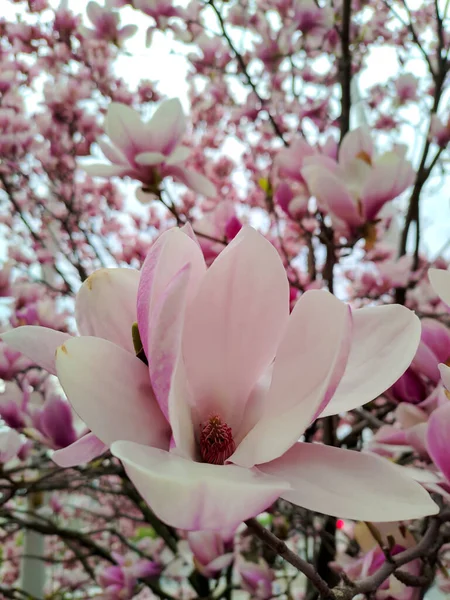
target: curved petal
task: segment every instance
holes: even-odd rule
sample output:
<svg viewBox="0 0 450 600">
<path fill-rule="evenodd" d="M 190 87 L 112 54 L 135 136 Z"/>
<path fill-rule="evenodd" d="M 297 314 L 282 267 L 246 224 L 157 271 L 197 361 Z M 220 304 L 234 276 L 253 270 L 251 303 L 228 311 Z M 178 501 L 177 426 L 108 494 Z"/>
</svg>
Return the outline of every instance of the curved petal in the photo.
<svg viewBox="0 0 450 600">
<path fill-rule="evenodd" d="M 428 270 L 428 276 L 431 286 L 434 291 L 447 306 L 450 306 L 450 270 L 445 270 L 432 268 Z"/>
<path fill-rule="evenodd" d="M 0 338 L 10 347 L 23 354 L 37 365 L 41 367 L 52 374 L 56 374 L 55 361 L 55 353 L 58 347 L 63 344 L 72 337 L 70 334 L 39 326 L 22 326 L 7 332 L 1 333 Z"/>
<path fill-rule="evenodd" d="M 307 166 L 302 169 L 302 174 L 305 179 L 311 194 L 315 196 L 320 207 L 322 207 L 328 210 L 350 226 L 358 226 L 362 224 L 364 220 L 358 211 L 358 207 L 357 203 L 339 177 L 323 168 L 318 166 Z"/>
<path fill-rule="evenodd" d="M 207 197 L 216 197 L 217 191 L 213 183 L 209 181 L 206 177 L 191 169 L 185 168 L 178 165 L 172 165 L 168 164 L 165 169 L 165 174 L 169 175 L 185 184 L 189 188 L 194 191 Z"/>
<path fill-rule="evenodd" d="M 144 127 L 139 113 L 129 106 L 121 103 L 112 102 L 108 107 L 105 123 L 105 131 L 110 139 L 126 156 L 128 160 L 132 159 L 134 155 L 145 150 L 152 150 L 153 148 L 144 146 L 146 136 L 143 134 Z"/>
<path fill-rule="evenodd" d="M 242 441 L 230 459 L 234 463 L 247 467 L 266 462 L 278 457 L 297 441 L 308 425 L 313 421 L 330 399 L 344 371 L 350 347 L 351 335 L 351 314 L 350 307 L 328 292 L 315 290 L 304 293 L 298 301 L 290 318 L 286 332 L 277 351 L 271 385 L 259 420 Z"/>
<path fill-rule="evenodd" d="M 150 377 L 155 394 L 161 409 L 167 419 L 169 415 L 168 401 L 173 372 L 181 346 L 181 334 L 183 325 L 187 288 L 189 284 L 190 272 L 190 265 L 186 264 L 168 285 L 166 291 L 161 297 L 152 317 L 153 325 L 149 339 L 148 353 Z"/>
<path fill-rule="evenodd" d="M 120 42 L 122 42 L 127 39 L 133 36 L 138 30 L 138 26 L 134 24 L 128 24 L 120 29 L 118 33 L 118 38 Z"/>
<path fill-rule="evenodd" d="M 433 461 L 443 474 L 450 482 L 450 451 L 449 447 L 450 433 L 450 402 L 447 402 L 435 410 L 431 415 L 428 422 L 428 426 L 426 442 L 428 452 Z"/>
<path fill-rule="evenodd" d="M 145 152 L 138 154 L 135 158 L 135 162 L 140 165 L 149 166 L 159 165 L 165 161 L 165 155 L 159 152 L 154 151 L 152 152 Z"/>
<path fill-rule="evenodd" d="M 298 443 L 283 456 L 275 461 L 258 467 L 262 471 L 289 481 L 294 490 L 282 494 L 283 498 L 293 503 L 314 511 L 338 517 L 364 521 L 384 522 L 408 520 L 438 513 L 439 508 L 424 489 L 410 477 L 405 469 L 374 455 L 336 448 L 320 444 L 312 444 Z"/>
<path fill-rule="evenodd" d="M 88 175 L 96 177 L 109 177 L 116 176 L 120 177 L 125 175 L 131 170 L 129 165 L 114 164 L 98 163 L 92 163 L 90 164 L 83 164 L 82 167 L 83 169 Z"/>
<path fill-rule="evenodd" d="M 200 419 L 211 412 L 219 415 L 233 430 L 240 423 L 245 406 L 252 389 L 263 372 L 273 360 L 288 319 L 289 287 L 283 264 L 276 250 L 265 238 L 250 227 L 245 227 L 217 258 L 204 276 L 196 296 L 186 310 L 182 347 L 187 377 Z"/>
<path fill-rule="evenodd" d="M 222 466 L 193 462 L 161 450 L 133 443 L 118 441 L 111 446 L 112 453 L 123 462 L 128 475 L 142 496 L 159 518 L 168 525 L 190 531 L 231 529 L 238 526 L 244 520 L 257 515 L 270 506 L 289 485 L 280 479 L 232 465 Z"/>
<path fill-rule="evenodd" d="M 396 197 L 414 182 L 414 171 L 410 163 L 405 160 L 394 153 L 385 153 L 375 164 L 364 184 L 361 195 L 361 199 L 364 205 L 366 215 L 368 220 L 374 219 L 384 204 Z"/>
<path fill-rule="evenodd" d="M 88 433 L 67 447 L 53 452 L 51 459 L 59 466 L 65 468 L 76 466 L 89 462 L 107 451 L 108 447 L 102 442 L 92 433 Z"/>
<path fill-rule="evenodd" d="M 106 158 L 116 165 L 121 165 L 129 167 L 126 156 L 117 148 L 107 140 L 98 139 L 97 143 Z"/>
<path fill-rule="evenodd" d="M 107 445 L 119 439 L 149 444 L 162 448 L 169 448 L 169 432 L 167 423 L 159 408 L 150 385 L 146 365 L 129 352 L 104 339 L 92 337 L 72 338 L 57 350 L 56 359 L 57 375 L 66 394 L 74 409 L 97 437 Z"/>
<path fill-rule="evenodd" d="M 166 164 L 170 165 L 179 163 L 184 161 L 188 159 L 191 153 L 191 148 L 184 146 L 178 146 L 170 155 L 166 160 Z"/>
<path fill-rule="evenodd" d="M 174 370 L 170 388 L 168 401 L 169 417 L 169 421 L 171 426 L 174 446 L 176 454 L 192 460 L 197 460 L 197 450 L 191 409 L 192 401 L 191 392 L 188 386 L 183 361 L 179 356 Z"/>
<path fill-rule="evenodd" d="M 339 148 L 339 153 L 338 155 L 339 163 L 344 166 L 357 158 L 364 160 L 371 161 L 374 153 L 374 147 L 369 128 L 364 126 L 361 126 L 349 132 L 345 135 Z"/>
<path fill-rule="evenodd" d="M 429 346 L 424 343 L 422 338 L 415 356 L 411 364 L 411 368 L 416 373 L 418 373 L 430 379 L 435 383 L 439 382 L 440 376 L 438 366 L 439 361 L 434 353 Z"/>
<path fill-rule="evenodd" d="M 425 318 L 421 320 L 422 332 L 421 341 L 428 346 L 437 358 L 438 362 L 446 363 L 450 358 L 450 329 L 442 323 L 435 319 Z"/>
<path fill-rule="evenodd" d="M 80 335 L 100 337 L 111 341 L 134 354 L 134 348 L 132 338 L 132 324 L 137 321 L 136 301 L 140 275 L 139 271 L 129 268 L 104 268 L 96 271 L 85 280 L 76 297 L 75 315 Z"/>
<path fill-rule="evenodd" d="M 163 233 L 152 246 L 142 266 L 137 297 L 137 318 L 141 340 L 149 362 L 153 359 L 149 355 L 149 343 L 153 314 L 166 290 L 169 283 L 178 272 L 187 264 L 191 265 L 190 271 L 189 284 L 187 291 L 187 302 L 191 299 L 196 292 L 200 281 L 206 270 L 205 262 L 200 248 L 196 242 L 178 228 L 173 228 Z"/>
<path fill-rule="evenodd" d="M 87 4 L 86 8 L 86 12 L 88 17 L 93 24 L 98 20 L 102 18 L 103 14 L 103 10 L 102 7 L 96 2 L 92 1 Z"/>
<path fill-rule="evenodd" d="M 439 369 L 442 381 L 446 389 L 450 391 L 450 369 L 447 365 L 441 364 L 440 363 L 439 368 Z"/>
<path fill-rule="evenodd" d="M 320 416 L 326 416 L 354 409 L 376 398 L 398 380 L 410 364 L 415 354 L 420 340 L 421 330 L 420 321 L 413 312 L 400 305 L 369 307 L 352 311 L 354 327 L 354 331 L 348 363 L 343 377 L 333 397 Z"/>
<path fill-rule="evenodd" d="M 151 119 L 145 126 L 145 133 L 152 141 L 152 146 L 158 151 L 166 155 L 170 154 L 180 142 L 186 128 L 186 119 L 180 101 L 176 98 L 163 101 L 153 115 Z"/>
</svg>

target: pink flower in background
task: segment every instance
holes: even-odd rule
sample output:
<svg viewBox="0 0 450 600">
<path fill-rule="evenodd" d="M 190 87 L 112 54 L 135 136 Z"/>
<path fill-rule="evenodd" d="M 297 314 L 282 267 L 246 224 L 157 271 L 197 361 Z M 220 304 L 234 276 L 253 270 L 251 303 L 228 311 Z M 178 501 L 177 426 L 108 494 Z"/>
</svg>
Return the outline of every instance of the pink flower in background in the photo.
<svg viewBox="0 0 450 600">
<path fill-rule="evenodd" d="M 23 327 L 3 335 L 5 341 L 57 375 L 73 407 L 101 441 L 121 460 L 135 486 L 162 521 L 185 530 L 219 530 L 235 528 L 244 520 L 260 513 L 280 497 L 318 512 L 362 520 L 393 520 L 414 518 L 438 511 L 428 494 L 399 467 L 377 457 L 319 444 L 296 442 L 315 418 L 348 410 L 374 399 L 400 377 L 414 356 L 420 338 L 420 323 L 412 311 L 397 305 L 353 310 L 326 291 L 306 291 L 289 314 L 289 287 L 283 264 L 272 244 L 254 230 L 245 226 L 208 269 L 191 230 L 170 229 L 153 245 L 140 273 L 131 269 L 102 269 L 86 280 L 77 297 L 76 319 L 82 337 L 61 339 L 62 334 L 41 328 Z M 130 333 L 136 314 L 141 341 L 148 366 L 136 356 Z"/>
<path fill-rule="evenodd" d="M 55 394 L 51 394 L 46 399 L 42 407 L 34 413 L 33 417 L 34 425 L 48 440 L 51 446 L 56 449 L 64 448 L 74 443 L 78 437 L 74 427 L 72 410 L 69 404 L 62 398 Z"/>
<path fill-rule="evenodd" d="M 336 162 L 325 156 L 313 156 L 305 158 L 302 173 L 312 195 L 316 197 L 319 207 L 329 213 L 336 225 L 345 230 L 352 230 L 374 220 L 383 206 L 399 195 L 414 182 L 414 172 L 410 163 L 405 159 L 403 150 L 399 148 L 376 157 L 374 146 L 368 130 L 364 128 L 359 128 L 346 135 L 340 147 L 338 161 Z"/>
<path fill-rule="evenodd" d="M 20 429 L 25 426 L 25 418 L 24 411 L 27 399 L 27 394 L 20 388 L 16 382 L 12 381 L 6 381 L 3 388 L 0 393 L 0 416 L 9 427 L 15 429 Z"/>
<path fill-rule="evenodd" d="M 273 597 L 272 588 L 272 583 L 275 578 L 274 572 L 262 558 L 257 563 L 244 560 L 242 556 L 237 563 L 237 569 L 242 581 L 242 587 L 250 593 L 252 598 L 266 600 Z"/>
<path fill-rule="evenodd" d="M 396 89 L 398 102 L 401 104 L 403 104 L 409 101 L 416 101 L 417 99 L 418 79 L 411 73 L 406 73 L 397 77 L 394 83 Z"/>
<path fill-rule="evenodd" d="M 192 531 L 187 533 L 187 540 L 190 548 L 194 556 L 194 563 L 198 571 L 206 577 L 215 577 L 219 574 L 233 562 L 234 556 L 232 551 L 233 545 L 233 534 L 225 534 L 215 531 Z"/>
<path fill-rule="evenodd" d="M 186 127 L 186 121 L 179 99 L 172 99 L 163 102 L 148 122 L 143 122 L 138 112 L 126 105 L 113 102 L 108 108 L 105 123 L 105 132 L 111 141 L 98 140 L 99 146 L 110 164 L 103 163 L 84 165 L 85 171 L 90 175 L 104 177 L 116 176 L 121 177 L 128 176 L 143 183 L 143 193 L 157 193 L 162 179 L 169 177 L 181 182 L 194 191 L 209 196 L 215 196 L 215 189 L 212 183 L 202 175 L 183 166 L 183 162 L 190 156 L 190 149 L 180 144 Z"/>
<path fill-rule="evenodd" d="M 105 0 L 105 5 L 102 6 L 96 2 L 92 1 L 87 4 L 86 10 L 88 18 L 94 26 L 94 30 L 85 27 L 81 27 L 82 34 L 89 39 L 96 39 L 108 41 L 115 43 L 120 46 L 127 39 L 133 36 L 138 29 L 136 25 L 129 25 L 119 28 L 120 19 L 119 14 L 111 9 L 114 5 L 114 0 Z"/>
<path fill-rule="evenodd" d="M 445 148 L 450 141 L 450 115 L 445 122 L 445 118 L 444 120 L 436 114 L 432 114 L 431 117 L 430 128 L 430 132 L 429 137 L 439 145 L 440 147 Z"/>
<path fill-rule="evenodd" d="M 312 0 L 295 0 L 293 4 L 294 15 L 293 19 L 298 29 L 305 34 L 310 34 L 315 35 L 324 34 L 333 24 L 333 11 L 328 7 L 320 7 Z"/>
<path fill-rule="evenodd" d="M 113 555 L 118 564 L 114 566 L 110 566 L 103 569 L 98 578 L 98 582 L 102 587 L 105 600 L 126 600 L 132 597 L 139 579 L 159 575 L 161 571 L 161 567 L 157 563 L 144 559 L 140 559 L 133 562 L 114 552 Z"/>
<path fill-rule="evenodd" d="M 375 546 L 360 558 L 355 559 L 347 556 L 343 557 L 339 563 L 333 563 L 333 566 L 339 570 L 345 572 L 350 579 L 354 580 L 363 579 L 377 572 L 381 566 L 385 563 L 386 559 L 383 552 L 379 546 Z M 374 595 L 375 600 L 417 600 L 420 596 L 420 589 L 406 586 L 392 575 L 384 581 Z M 409 574 L 413 576 L 418 576 L 421 571 L 421 560 L 413 560 L 402 568 Z M 390 554 L 395 557 L 406 549 L 397 543 L 392 549 Z"/>
<path fill-rule="evenodd" d="M 233 240 L 243 226 L 237 217 L 233 203 L 224 201 L 217 204 L 213 210 L 206 212 L 202 218 L 194 222 L 193 225 L 198 236 L 198 241 L 202 250 L 206 263 L 209 264 L 213 261 L 224 247 L 227 242 Z M 213 240 L 224 240 L 222 242 Z"/>
<path fill-rule="evenodd" d="M 0 464 L 6 463 L 17 455 L 21 448 L 23 444 L 23 442 L 19 433 L 13 429 L 0 429 Z"/>
</svg>

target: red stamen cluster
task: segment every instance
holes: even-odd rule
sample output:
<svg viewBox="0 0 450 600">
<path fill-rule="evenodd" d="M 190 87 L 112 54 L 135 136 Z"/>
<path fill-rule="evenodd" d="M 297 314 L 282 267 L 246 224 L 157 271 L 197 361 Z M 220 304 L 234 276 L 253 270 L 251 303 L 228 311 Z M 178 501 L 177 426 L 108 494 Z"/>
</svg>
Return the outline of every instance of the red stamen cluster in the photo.
<svg viewBox="0 0 450 600">
<path fill-rule="evenodd" d="M 204 462 L 212 464 L 223 465 L 226 460 L 235 452 L 235 444 L 232 433 L 232 429 L 228 426 L 217 416 L 213 416 L 205 424 L 201 426 L 200 439 L 200 453 Z"/>
</svg>

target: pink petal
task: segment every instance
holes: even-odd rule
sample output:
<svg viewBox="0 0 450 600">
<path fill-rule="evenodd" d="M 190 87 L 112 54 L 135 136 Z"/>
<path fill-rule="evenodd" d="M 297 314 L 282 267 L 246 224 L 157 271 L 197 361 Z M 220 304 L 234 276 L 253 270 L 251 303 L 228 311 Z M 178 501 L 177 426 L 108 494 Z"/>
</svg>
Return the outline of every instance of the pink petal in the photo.
<svg viewBox="0 0 450 600">
<path fill-rule="evenodd" d="M 428 422 L 427 440 L 427 446 L 428 452 L 433 461 L 443 474 L 450 482 L 450 451 L 449 447 L 450 433 L 450 402 L 447 402 L 435 410 L 431 415 Z"/>
<path fill-rule="evenodd" d="M 419 346 L 416 354 L 411 364 L 411 368 L 416 373 L 418 373 L 430 379 L 435 383 L 439 382 L 440 376 L 438 366 L 438 360 L 434 352 L 422 340 Z"/>
<path fill-rule="evenodd" d="M 83 170 L 90 176 L 99 177 L 109 177 L 116 176 L 120 177 L 126 175 L 131 170 L 129 165 L 114 164 L 96 163 L 92 164 L 86 164 L 82 165 Z"/>
<path fill-rule="evenodd" d="M 137 299 L 137 319 L 142 343 L 148 359 L 151 361 L 148 351 L 149 341 L 149 335 L 152 323 L 152 315 L 166 291 L 167 286 L 174 276 L 187 264 L 191 265 L 187 298 L 188 302 L 196 292 L 198 285 L 206 270 L 206 267 L 202 253 L 197 243 L 182 231 L 174 227 L 162 234 L 152 246 L 145 260 L 141 271 Z"/>
<path fill-rule="evenodd" d="M 1 333 L 0 337 L 8 346 L 23 354 L 37 365 L 52 374 L 56 374 L 55 361 L 55 355 L 56 349 L 72 337 L 70 334 L 60 332 L 49 328 L 37 326 L 22 326 L 7 332 Z"/>
<path fill-rule="evenodd" d="M 167 423 L 158 406 L 149 382 L 148 371 L 144 363 L 127 351 L 104 339 L 92 337 L 72 338 L 58 349 L 56 357 L 57 375 L 68 398 L 75 410 L 96 436 L 107 445 L 118 439 L 130 440 L 163 448 L 169 448 L 169 433 Z"/>
<path fill-rule="evenodd" d="M 428 270 L 428 276 L 431 286 L 434 291 L 447 306 L 450 306 L 450 271 L 446 270 L 436 269 L 433 268 Z"/>
<path fill-rule="evenodd" d="M 149 338 L 148 352 L 150 377 L 155 394 L 161 409 L 167 419 L 169 415 L 168 399 L 174 369 L 181 345 L 181 335 L 183 324 L 187 290 L 189 283 L 191 269 L 188 263 L 175 276 L 169 283 L 157 306 L 152 317 L 153 326 Z"/>
<path fill-rule="evenodd" d="M 131 24 L 129 24 L 120 29 L 118 33 L 118 38 L 119 42 L 122 42 L 127 39 L 131 37 L 136 33 L 138 29 L 137 25 Z"/>
<path fill-rule="evenodd" d="M 162 102 L 150 120 L 145 127 L 146 134 L 151 141 L 154 149 L 166 155 L 170 154 L 180 142 L 186 128 L 186 119 L 179 99 L 171 99 Z"/>
<path fill-rule="evenodd" d="M 321 415 L 326 416 L 354 409 L 376 398 L 393 384 L 405 371 L 412 361 L 419 343 L 421 332 L 420 321 L 413 312 L 400 305 L 369 307 L 353 311 L 354 330 L 350 354 L 344 375 L 332 399 Z"/>
<path fill-rule="evenodd" d="M 191 391 L 188 386 L 184 365 L 180 356 L 174 368 L 169 394 L 168 404 L 169 410 L 169 421 L 171 426 L 174 446 L 178 455 L 194 460 L 197 458 L 197 448 L 191 412 L 192 398 Z"/>
<path fill-rule="evenodd" d="M 98 139 L 97 143 L 103 153 L 108 160 L 117 165 L 127 166 L 129 168 L 128 162 L 126 156 L 117 148 L 108 141 L 106 140 Z"/>
<path fill-rule="evenodd" d="M 91 1 L 87 4 L 86 8 L 86 12 L 89 19 L 93 24 L 99 19 L 103 16 L 103 10 L 101 6 L 96 2 Z"/>
<path fill-rule="evenodd" d="M 168 164 L 164 171 L 165 175 L 172 176 L 175 180 L 179 180 L 192 190 L 207 197 L 214 197 L 217 195 L 217 191 L 213 183 L 209 181 L 206 177 L 195 171 L 187 168 L 182 167 L 177 164 L 173 165 Z"/>
<path fill-rule="evenodd" d="M 290 481 L 293 490 L 282 494 L 282 498 L 307 509 L 338 517 L 364 521 L 387 522 L 414 519 L 437 513 L 439 509 L 425 490 L 408 475 L 406 470 L 377 456 L 323 445 L 298 443 L 283 456 L 275 461 L 258 467 L 262 471 Z"/>
<path fill-rule="evenodd" d="M 405 435 L 406 443 L 413 448 L 420 457 L 428 458 L 427 445 L 427 435 L 428 423 L 418 423 L 405 431 Z"/>
<path fill-rule="evenodd" d="M 187 533 L 187 539 L 189 546 L 195 557 L 199 561 L 205 566 L 219 556 L 224 555 L 224 540 L 219 532 L 207 531 L 196 531 Z"/>
<path fill-rule="evenodd" d="M 191 148 L 184 146 L 178 146 L 170 155 L 166 160 L 166 164 L 170 165 L 179 163 L 184 161 L 188 159 L 191 153 Z"/>
<path fill-rule="evenodd" d="M 108 447 L 102 442 L 92 433 L 88 433 L 67 447 L 56 451 L 52 455 L 52 460 L 59 466 L 65 468 L 76 466 L 89 462 L 107 451 Z"/>
<path fill-rule="evenodd" d="M 232 465 L 222 466 L 194 462 L 161 450 L 129 442 L 114 442 L 111 452 L 123 462 L 128 475 L 144 499 L 160 519 L 169 525 L 189 531 L 231 529 L 236 527 L 244 520 L 257 515 L 271 505 L 288 486 L 283 480 Z"/>
<path fill-rule="evenodd" d="M 439 364 L 439 369 L 442 381 L 446 389 L 450 391 L 450 369 L 447 365 Z"/>
<path fill-rule="evenodd" d="M 166 158 L 165 155 L 159 152 L 144 152 L 139 154 L 135 158 L 135 162 L 141 165 L 147 166 L 151 166 L 158 165 L 164 162 Z"/>
<path fill-rule="evenodd" d="M 410 428 L 420 423 L 426 423 L 428 417 L 426 413 L 418 407 L 414 405 L 406 403 L 401 403 L 396 407 L 395 413 L 396 421 L 400 424 L 402 428 Z"/>
<path fill-rule="evenodd" d="M 307 166 L 302 169 L 302 174 L 306 181 L 311 194 L 315 196 L 320 207 L 330 211 L 340 219 L 350 226 L 358 226 L 362 224 L 364 220 L 358 210 L 357 202 L 351 195 L 343 182 L 335 175 L 321 167 L 315 166 Z"/>
<path fill-rule="evenodd" d="M 132 157 L 145 149 L 152 150 L 153 148 L 145 148 L 145 143 L 146 137 L 144 131 L 144 125 L 138 112 L 126 105 L 121 103 L 113 102 L 109 105 L 105 121 L 105 132 L 113 143 L 118 148 L 124 153 L 129 161 Z"/>
<path fill-rule="evenodd" d="M 396 197 L 412 184 L 414 179 L 414 172 L 411 165 L 402 158 L 393 153 L 387 153 L 375 164 L 365 182 L 361 195 L 361 199 L 365 208 L 365 213 L 368 220 L 374 219 L 384 204 Z"/>
<path fill-rule="evenodd" d="M 100 337 L 115 343 L 130 352 L 135 353 L 132 338 L 132 324 L 137 321 L 136 300 L 140 274 L 137 270 L 129 268 L 106 268 L 97 270 L 84 282 L 76 297 L 75 314 L 78 328 L 81 335 Z"/>
<path fill-rule="evenodd" d="M 450 331 L 448 327 L 435 319 L 429 318 L 425 318 L 421 320 L 422 330 L 421 341 L 429 347 L 439 362 L 447 362 L 450 358 Z"/>
<path fill-rule="evenodd" d="M 204 276 L 196 296 L 186 311 L 186 318 L 183 336 L 183 354 L 187 376 L 200 419 L 210 412 L 216 413 L 233 429 L 240 423 L 246 403 L 252 389 L 264 370 L 272 361 L 288 319 L 289 288 L 283 264 L 276 250 L 265 238 L 250 227 L 245 227 L 217 258 Z"/>
<path fill-rule="evenodd" d="M 346 134 L 343 139 L 339 149 L 339 163 L 344 166 L 351 162 L 360 155 L 367 155 L 367 158 L 372 159 L 374 152 L 374 147 L 369 128 L 365 127 L 358 127 L 358 128 Z"/>
<path fill-rule="evenodd" d="M 278 457 L 297 441 L 306 428 L 329 401 L 344 371 L 351 341 L 351 315 L 349 307 L 328 292 L 315 290 L 304 293 L 296 305 L 289 320 L 287 329 L 276 354 L 271 385 L 258 422 L 242 441 L 230 459 L 234 463 L 247 467 L 266 462 Z"/>
</svg>

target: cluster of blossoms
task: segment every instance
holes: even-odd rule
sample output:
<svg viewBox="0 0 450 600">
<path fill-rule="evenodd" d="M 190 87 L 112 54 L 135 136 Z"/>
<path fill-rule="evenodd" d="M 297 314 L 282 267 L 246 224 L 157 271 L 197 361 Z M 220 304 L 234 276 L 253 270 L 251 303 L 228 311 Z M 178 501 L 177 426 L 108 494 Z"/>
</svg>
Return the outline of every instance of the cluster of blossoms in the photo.
<svg viewBox="0 0 450 600">
<path fill-rule="evenodd" d="M 102 0 L 87 3 L 86 15 L 64 0 L 56 9 L 48 0 L 7 1 L 19 18 L 0 17 L 0 228 L 1 232 L 0 311 L 0 595 L 9 598 L 177 598 L 349 599 L 358 594 L 378 600 L 418 600 L 432 584 L 448 593 L 450 498 L 450 277 L 446 239 L 435 249 L 443 224 L 428 219 L 436 188 L 447 175 L 449 142 L 448 77 L 449 14 L 437 3 L 427 0 L 414 10 L 403 2 L 344 2 L 323 6 L 308 0 L 282 0 L 172 3 L 165 0 Z M 180 88 L 168 95 L 164 83 L 142 79 L 132 88 L 119 65 L 139 63 L 129 51 L 143 27 L 151 54 L 163 38 L 187 64 L 187 104 Z M 396 69 L 366 84 L 378 52 L 389 52 Z"/>
</svg>

